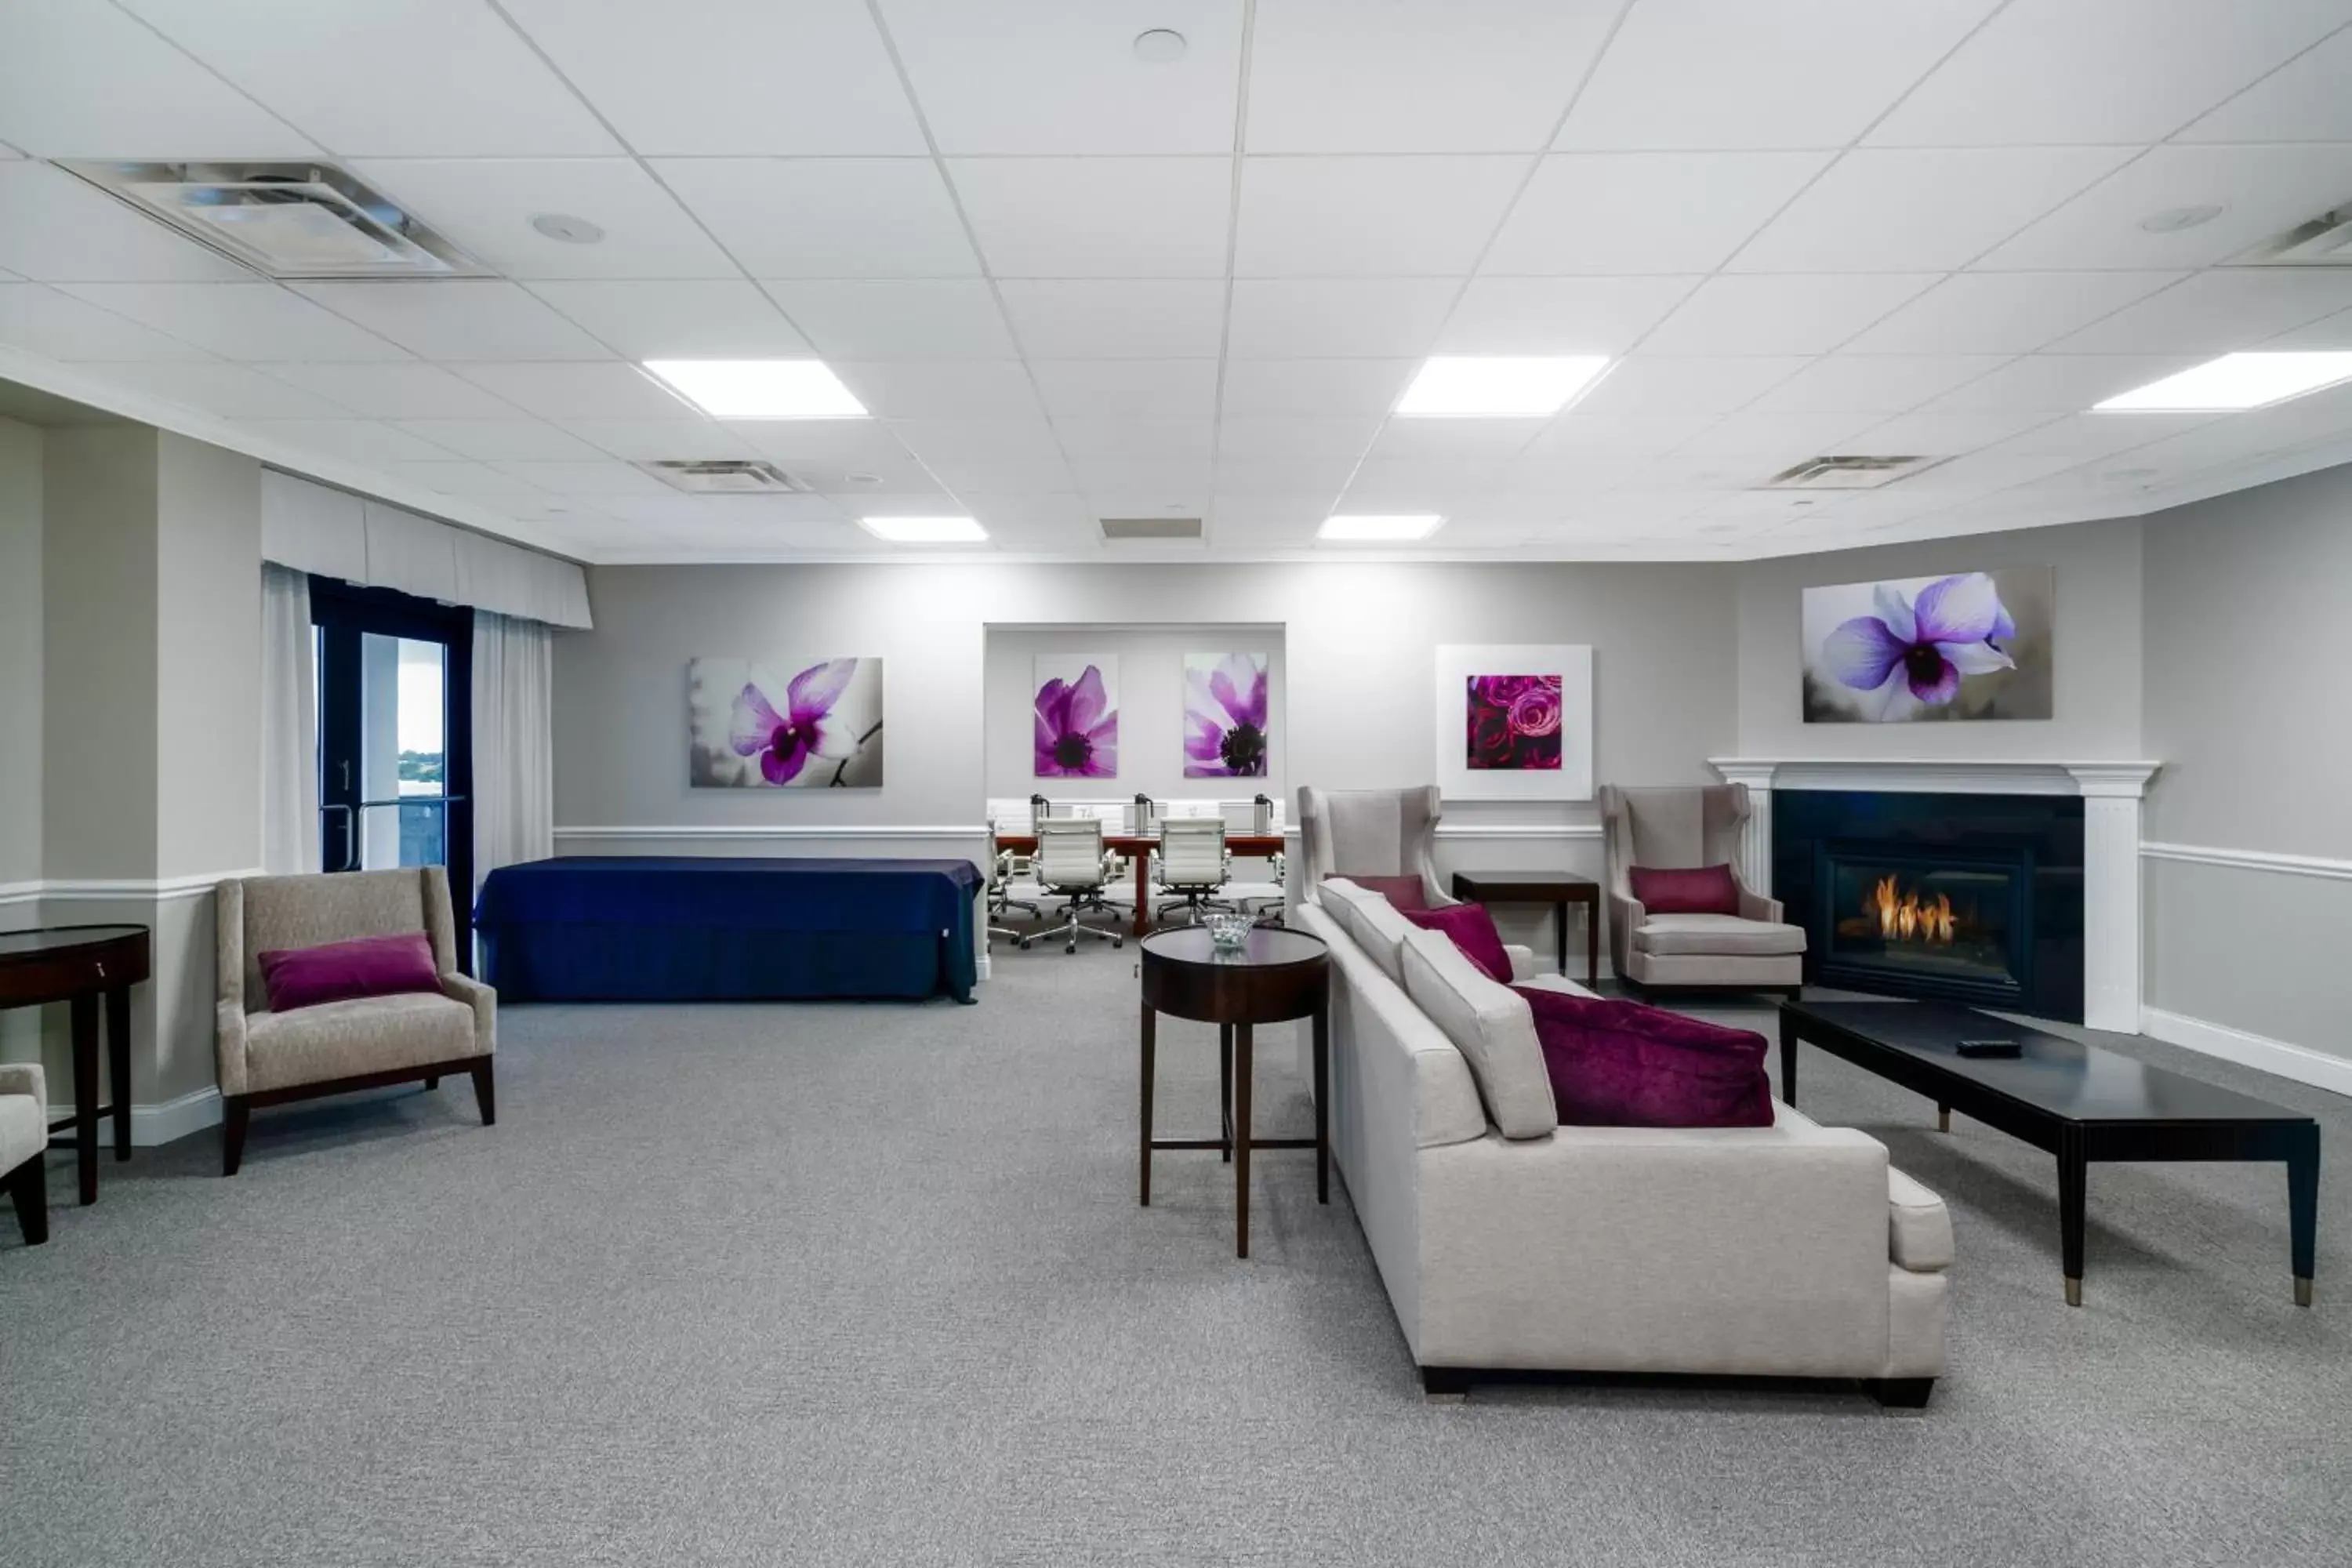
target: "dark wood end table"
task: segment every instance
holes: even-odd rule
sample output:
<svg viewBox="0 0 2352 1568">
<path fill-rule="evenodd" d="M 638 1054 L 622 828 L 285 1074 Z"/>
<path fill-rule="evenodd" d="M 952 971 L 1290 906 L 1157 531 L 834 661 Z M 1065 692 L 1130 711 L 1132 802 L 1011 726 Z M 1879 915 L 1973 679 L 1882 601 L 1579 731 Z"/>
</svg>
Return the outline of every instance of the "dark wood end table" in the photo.
<svg viewBox="0 0 2352 1568">
<path fill-rule="evenodd" d="M 131 1068 L 130 986 L 151 978 L 151 932 L 140 925 L 108 924 L 44 928 L 0 933 L 0 1009 L 66 1001 L 69 1008 L 75 1116 L 51 1125 L 49 1132 L 70 1131 L 76 1142 L 79 1203 L 87 1206 L 97 1200 L 99 1118 L 111 1117 L 115 1159 L 127 1162 L 131 1149 Z M 104 1006 L 111 1101 L 101 1107 L 99 1091 L 100 1007 Z"/>
<path fill-rule="evenodd" d="M 1248 1257 L 1250 1157 L 1254 1150 L 1313 1148 L 1317 1153 L 1318 1202 L 1328 1202 L 1328 950 L 1318 937 L 1287 929 L 1258 927 L 1249 931 L 1240 950 L 1216 951 L 1205 928 L 1171 930 L 1149 936 L 1141 944 L 1139 1204 L 1150 1205 L 1152 1153 L 1156 1150 L 1220 1150 L 1235 1169 L 1236 1257 Z M 1222 1131 L 1218 1138 L 1160 1139 L 1152 1135 L 1157 1015 L 1160 1012 L 1220 1026 Z M 1313 1138 L 1259 1138 L 1253 1136 L 1254 1026 L 1311 1017 L 1316 1130 Z"/>
<path fill-rule="evenodd" d="M 1451 891 L 1454 898 L 1483 904 L 1531 903 L 1551 905 L 1557 911 L 1559 971 L 1564 978 L 1568 973 L 1568 910 L 1571 904 L 1583 906 L 1587 952 L 1588 988 L 1597 990 L 1599 935 L 1601 921 L 1600 888 L 1594 879 L 1566 871 L 1458 871 L 1452 876 Z"/>
<path fill-rule="evenodd" d="M 2070 1307 L 2082 1305 L 2087 1165 L 2090 1162 L 2280 1161 L 2287 1166 L 2291 1258 L 2296 1303 L 2310 1306 L 2315 1275 L 2319 1129 L 2313 1118 L 2111 1051 L 1954 1005 L 1792 1001 L 1780 1004 L 1781 1099 L 1794 1105 L 1798 1043 L 1801 1039 L 1936 1100 L 1944 1131 L 1954 1108 L 2057 1157 L 2064 1297 Z M 2016 1058 L 1961 1058 L 1959 1040 L 2017 1039 L 2023 1052 Z"/>
</svg>

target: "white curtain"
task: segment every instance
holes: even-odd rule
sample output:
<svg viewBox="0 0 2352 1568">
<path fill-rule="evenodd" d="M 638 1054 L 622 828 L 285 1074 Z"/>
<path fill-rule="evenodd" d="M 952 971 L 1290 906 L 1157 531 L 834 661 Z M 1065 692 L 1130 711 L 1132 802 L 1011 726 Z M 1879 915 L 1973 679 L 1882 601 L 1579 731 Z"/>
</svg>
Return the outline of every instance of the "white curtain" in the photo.
<svg viewBox="0 0 2352 1568">
<path fill-rule="evenodd" d="M 499 867 L 552 856 L 551 674 L 552 630 L 540 622 L 478 611 L 475 616 L 472 656 L 473 786 L 476 884 Z"/>
<path fill-rule="evenodd" d="M 262 763 L 260 797 L 262 867 L 272 874 L 315 872 L 320 868 L 317 789 L 316 698 L 312 630 L 307 574 L 264 563 L 262 591 Z"/>
</svg>

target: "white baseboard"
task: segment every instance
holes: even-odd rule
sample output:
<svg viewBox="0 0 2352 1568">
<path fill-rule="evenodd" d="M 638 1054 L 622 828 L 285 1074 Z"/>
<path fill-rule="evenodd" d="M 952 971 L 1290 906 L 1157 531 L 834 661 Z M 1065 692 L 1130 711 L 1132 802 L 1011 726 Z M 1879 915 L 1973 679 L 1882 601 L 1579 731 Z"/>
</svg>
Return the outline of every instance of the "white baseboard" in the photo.
<svg viewBox="0 0 2352 1568">
<path fill-rule="evenodd" d="M 215 1125 L 222 1121 L 221 1097 L 216 1087 L 208 1087 L 158 1104 L 132 1104 L 131 1119 L 132 1145 L 142 1147 L 161 1145 Z M 98 1134 L 103 1147 L 111 1147 L 113 1123 L 110 1118 L 100 1118 Z M 75 1112 L 71 1104 L 52 1102 L 49 1112 L 52 1121 L 70 1118 Z"/>
<path fill-rule="evenodd" d="M 2153 1038 L 2352 1097 L 2352 1061 L 2285 1042 L 2152 1006 L 2142 1007 L 2142 1031 Z"/>
</svg>

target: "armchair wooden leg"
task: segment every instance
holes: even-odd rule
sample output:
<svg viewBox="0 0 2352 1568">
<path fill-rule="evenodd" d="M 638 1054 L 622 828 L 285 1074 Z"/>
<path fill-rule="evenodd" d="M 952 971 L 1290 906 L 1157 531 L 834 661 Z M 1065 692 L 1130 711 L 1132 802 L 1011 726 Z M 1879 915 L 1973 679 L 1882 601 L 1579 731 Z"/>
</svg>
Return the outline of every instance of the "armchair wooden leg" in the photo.
<svg viewBox="0 0 2352 1568">
<path fill-rule="evenodd" d="M 1936 1380 L 1932 1378 L 1865 1379 L 1866 1387 L 1880 1405 L 1885 1408 L 1923 1408 L 1928 1404 Z"/>
<path fill-rule="evenodd" d="M 496 1125 L 496 1102 L 492 1061 L 485 1057 L 470 1072 L 482 1123 L 485 1127 Z"/>
<path fill-rule="evenodd" d="M 247 1096 L 224 1096 L 223 1149 L 223 1175 L 235 1176 L 240 1167 L 249 1121 L 250 1107 Z"/>
<path fill-rule="evenodd" d="M 6 1181 L 26 1247 L 43 1245 L 48 1237 L 45 1159 L 37 1153 L 8 1174 Z"/>
<path fill-rule="evenodd" d="M 424 1088 L 428 1092 L 436 1090 L 440 1080 L 438 1074 L 427 1075 L 424 1079 Z"/>
</svg>

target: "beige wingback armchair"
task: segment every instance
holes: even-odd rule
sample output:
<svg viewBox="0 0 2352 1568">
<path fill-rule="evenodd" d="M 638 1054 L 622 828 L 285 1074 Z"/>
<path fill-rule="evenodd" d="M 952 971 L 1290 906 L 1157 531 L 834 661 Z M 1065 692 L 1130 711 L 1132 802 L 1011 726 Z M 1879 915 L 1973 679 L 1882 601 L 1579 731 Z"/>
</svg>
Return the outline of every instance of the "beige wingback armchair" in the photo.
<svg viewBox="0 0 2352 1568">
<path fill-rule="evenodd" d="M 1781 904 L 1749 889 L 1739 875 L 1740 838 L 1750 807 L 1745 784 L 1630 789 L 1605 785 L 1598 797 L 1605 831 L 1609 896 L 1608 922 L 1612 967 L 1621 980 L 1633 985 L 1797 991 L 1801 984 L 1805 938 L 1802 928 L 1785 922 Z M 1738 914 L 1650 913 L 1633 895 L 1631 868 L 1688 868 L 1727 864 L 1738 895 Z"/>
<path fill-rule="evenodd" d="M 1442 813 L 1439 788 L 1432 785 L 1403 789 L 1335 791 L 1302 785 L 1297 792 L 1306 899 L 1328 878 L 1420 876 L 1431 909 L 1457 903 L 1440 885 L 1433 862 L 1434 829 Z"/>
<path fill-rule="evenodd" d="M 47 1193 L 44 1157 L 47 1142 L 47 1105 L 43 1068 L 38 1064 L 0 1064 L 0 1184 L 5 1184 L 11 1195 L 26 1244 L 37 1247 L 47 1240 Z"/>
<path fill-rule="evenodd" d="M 255 1107 L 418 1079 L 432 1089 L 443 1074 L 470 1073 L 483 1125 L 496 1121 L 492 1055 L 495 1044 L 496 993 L 457 971 L 450 892 L 443 868 L 258 878 L 225 881 L 217 889 L 216 1052 L 225 1120 L 224 1174 L 235 1174 L 240 1165 L 250 1112 Z M 272 1014 L 258 966 L 259 953 L 367 937 L 426 932 L 435 956 L 441 992 L 362 997 Z"/>
</svg>

